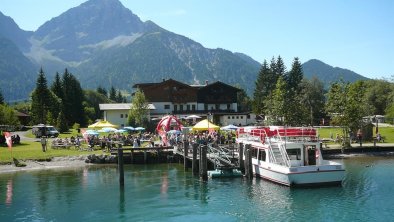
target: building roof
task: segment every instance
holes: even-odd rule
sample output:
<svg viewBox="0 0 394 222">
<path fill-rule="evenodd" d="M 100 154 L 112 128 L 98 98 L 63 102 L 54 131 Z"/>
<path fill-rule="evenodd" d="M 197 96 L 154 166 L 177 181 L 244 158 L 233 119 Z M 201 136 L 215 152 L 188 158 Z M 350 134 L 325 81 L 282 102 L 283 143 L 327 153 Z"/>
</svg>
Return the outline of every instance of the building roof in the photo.
<svg viewBox="0 0 394 222">
<path fill-rule="evenodd" d="M 108 104 L 99 104 L 100 111 L 101 110 L 130 110 L 132 106 L 132 104 L 130 103 L 112 103 Z M 157 109 L 156 108 L 153 104 L 148 104 L 148 109 L 153 110 Z"/>
</svg>

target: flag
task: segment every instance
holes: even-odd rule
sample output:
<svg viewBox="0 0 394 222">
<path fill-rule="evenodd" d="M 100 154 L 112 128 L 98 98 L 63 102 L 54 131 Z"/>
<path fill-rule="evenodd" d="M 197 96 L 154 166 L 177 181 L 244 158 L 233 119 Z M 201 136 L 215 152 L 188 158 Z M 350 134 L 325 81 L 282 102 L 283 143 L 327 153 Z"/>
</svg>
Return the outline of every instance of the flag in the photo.
<svg viewBox="0 0 394 222">
<path fill-rule="evenodd" d="M 10 151 L 12 148 L 12 143 L 11 134 L 9 132 L 5 132 L 2 134 L 4 134 L 6 141 L 7 144 Z"/>
</svg>

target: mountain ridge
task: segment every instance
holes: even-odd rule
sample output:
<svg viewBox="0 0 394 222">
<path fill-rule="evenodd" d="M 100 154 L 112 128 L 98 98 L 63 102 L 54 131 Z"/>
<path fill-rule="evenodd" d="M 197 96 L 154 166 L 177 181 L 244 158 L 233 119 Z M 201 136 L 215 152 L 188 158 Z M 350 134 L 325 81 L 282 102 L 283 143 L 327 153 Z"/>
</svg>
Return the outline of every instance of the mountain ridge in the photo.
<svg viewBox="0 0 394 222">
<path fill-rule="evenodd" d="M 34 32 L 22 31 L 10 17 L 0 14 L 0 36 L 3 35 L 17 47 L 21 55 L 13 55 L 20 60 L 22 56 L 33 62 L 31 66 L 36 67 L 34 73 L 26 64 L 26 70 L 15 74 L 23 76 L 27 73 L 31 72 L 27 79 L 36 79 L 36 73 L 42 66 L 50 84 L 56 72 L 62 73 L 66 67 L 78 78 L 84 88 L 95 88 L 99 86 L 115 87 L 119 89 L 130 89 L 135 83 L 160 81 L 164 79 L 172 78 L 190 84 L 205 82 L 205 80 L 212 82 L 219 80 L 228 84 L 243 87 L 250 96 L 253 92 L 255 83 L 261 64 L 245 54 L 220 48 L 212 49 L 206 48 L 201 44 L 189 38 L 164 29 L 151 21 L 143 21 L 129 9 L 123 6 L 119 0 L 89 0 L 76 7 L 72 8 L 44 23 Z M 327 70 L 338 72 L 345 70 L 337 70 L 329 65 L 325 66 L 314 60 L 310 60 L 303 64 L 305 77 L 309 78 L 314 74 L 320 75 L 326 84 L 331 81 Z M 351 79 L 362 79 L 362 76 L 350 71 L 345 75 L 352 75 Z M 4 92 L 6 100 L 10 98 L 18 99 Z M 0 88 L 5 87 L 4 80 L 0 80 Z M 22 36 L 19 41 L 11 36 Z M 324 71 L 320 71 L 313 66 L 320 66 Z M 27 96 L 31 92 L 25 92 Z"/>
</svg>

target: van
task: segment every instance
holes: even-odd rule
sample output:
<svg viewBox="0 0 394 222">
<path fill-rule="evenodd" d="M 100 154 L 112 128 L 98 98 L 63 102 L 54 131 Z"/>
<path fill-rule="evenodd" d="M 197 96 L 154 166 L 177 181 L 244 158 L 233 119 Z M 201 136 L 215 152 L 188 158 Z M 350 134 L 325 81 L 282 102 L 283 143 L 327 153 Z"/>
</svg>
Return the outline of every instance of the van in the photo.
<svg viewBox="0 0 394 222">
<path fill-rule="evenodd" d="M 58 131 L 55 127 L 47 125 L 41 124 L 40 124 L 32 127 L 32 134 L 35 135 L 36 138 L 39 138 L 43 136 L 50 137 L 58 137 L 59 133 Z"/>
</svg>

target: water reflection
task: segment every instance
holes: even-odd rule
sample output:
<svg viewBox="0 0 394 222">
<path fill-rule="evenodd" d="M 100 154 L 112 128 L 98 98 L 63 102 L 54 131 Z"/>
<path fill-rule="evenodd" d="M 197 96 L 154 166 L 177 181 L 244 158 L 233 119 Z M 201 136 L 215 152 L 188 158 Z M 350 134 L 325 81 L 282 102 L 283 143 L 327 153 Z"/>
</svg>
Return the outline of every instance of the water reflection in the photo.
<svg viewBox="0 0 394 222">
<path fill-rule="evenodd" d="M 147 166 L 143 165 L 125 166 L 125 188 L 120 187 L 115 166 L 92 166 L 77 169 L 22 172 L 9 175 L 0 174 L 0 221 L 55 221 L 65 219 L 69 221 L 114 221 L 156 221 L 262 221 L 372 221 L 377 218 L 381 221 L 390 221 L 389 215 L 394 202 L 389 194 L 394 193 L 394 177 L 390 177 L 394 163 L 394 159 L 372 160 L 343 160 L 347 171 L 344 186 L 312 189 L 292 189 L 260 179 L 247 180 L 243 178 L 217 179 L 202 182 L 190 172 L 184 172 L 182 165 L 175 164 Z"/>
<path fill-rule="evenodd" d="M 12 204 L 13 190 L 13 180 L 12 178 L 7 181 L 6 190 L 6 198 L 5 203 L 6 205 L 10 205 Z"/>
</svg>

